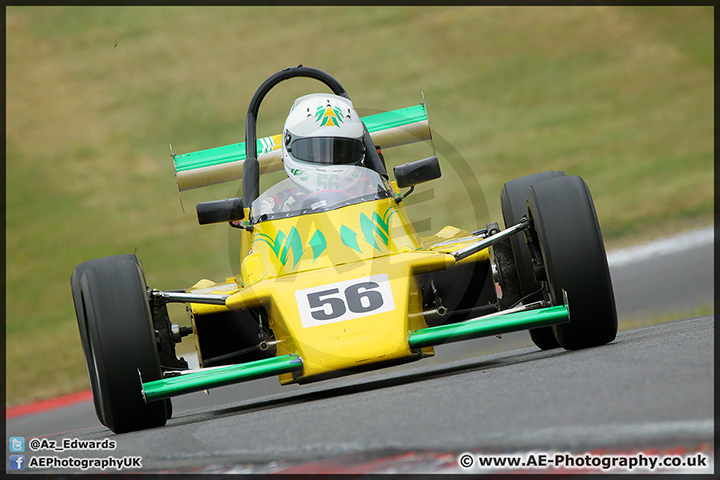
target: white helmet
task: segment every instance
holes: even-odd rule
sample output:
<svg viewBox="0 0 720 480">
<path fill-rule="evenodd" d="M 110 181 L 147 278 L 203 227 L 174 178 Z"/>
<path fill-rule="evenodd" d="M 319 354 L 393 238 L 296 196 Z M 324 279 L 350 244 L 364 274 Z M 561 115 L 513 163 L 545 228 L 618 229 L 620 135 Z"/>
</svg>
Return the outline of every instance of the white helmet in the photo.
<svg viewBox="0 0 720 480">
<path fill-rule="evenodd" d="M 362 164 L 365 155 L 364 132 L 363 124 L 349 99 L 331 94 L 309 94 L 297 99 L 294 103 L 284 125 L 282 145 L 282 157 L 286 173 L 291 179 L 313 177 L 317 171 L 330 172 L 333 166 Z"/>
</svg>

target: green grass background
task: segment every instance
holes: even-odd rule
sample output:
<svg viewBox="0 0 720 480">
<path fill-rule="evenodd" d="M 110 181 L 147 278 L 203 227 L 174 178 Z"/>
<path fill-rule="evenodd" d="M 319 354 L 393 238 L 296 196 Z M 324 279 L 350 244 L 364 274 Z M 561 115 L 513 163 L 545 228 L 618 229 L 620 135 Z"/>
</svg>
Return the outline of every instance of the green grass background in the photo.
<svg viewBox="0 0 720 480">
<path fill-rule="evenodd" d="M 424 92 L 444 172 L 443 178 L 426 187 L 411 209 L 427 234 L 449 224 L 469 229 L 480 228 L 490 219 L 500 221 L 499 192 L 504 182 L 526 174 L 555 168 L 584 177 L 591 189 L 607 244 L 611 246 L 713 222 L 713 177 L 714 28 L 712 7 L 10 7 L 6 8 L 6 200 L 6 319 L 7 401 L 10 405 L 88 388 L 68 280 L 76 264 L 97 257 L 138 251 L 150 286 L 167 289 L 188 287 L 203 277 L 219 281 L 233 273 L 227 226 L 197 226 L 193 203 L 236 195 L 240 182 L 183 193 L 181 210 L 167 144 L 178 154 L 243 141 L 244 116 L 251 96 L 262 81 L 282 68 L 302 64 L 327 71 L 344 85 L 361 114 L 416 105 Z M 303 79 L 283 83 L 269 94 L 260 112 L 259 135 L 277 134 L 295 97 L 325 88 L 315 81 Z M 385 151 L 390 166 L 433 153 L 428 144 Z"/>
</svg>

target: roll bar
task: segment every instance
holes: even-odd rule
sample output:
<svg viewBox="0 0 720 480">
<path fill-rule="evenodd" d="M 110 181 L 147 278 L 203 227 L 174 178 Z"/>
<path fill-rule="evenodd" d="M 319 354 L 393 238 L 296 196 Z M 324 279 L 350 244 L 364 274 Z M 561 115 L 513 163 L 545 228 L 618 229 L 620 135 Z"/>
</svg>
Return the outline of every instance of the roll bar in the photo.
<svg viewBox="0 0 720 480">
<path fill-rule="evenodd" d="M 301 66 L 283 69 L 266 79 L 256 91 L 249 104 L 246 119 L 245 136 L 246 158 L 243 167 L 243 204 L 249 207 L 259 194 L 259 164 L 257 158 L 256 144 L 257 138 L 256 125 L 259 108 L 262 101 L 270 90 L 282 81 L 297 77 L 304 77 L 317 79 L 329 87 L 334 94 L 350 99 L 348 95 L 339 82 L 323 71 L 314 68 Z"/>
<path fill-rule="evenodd" d="M 296 67 L 286 68 L 274 74 L 262 83 L 253 96 L 248 107 L 245 129 L 245 142 L 246 156 L 243 166 L 243 204 L 248 207 L 259 195 L 259 165 L 256 148 L 257 135 L 256 128 L 258 112 L 261 103 L 269 91 L 282 81 L 297 77 L 313 78 L 320 81 L 330 88 L 334 94 L 349 99 L 350 98 L 340 83 L 330 75 L 317 69 L 300 65 Z M 377 152 L 369 133 L 365 127 L 366 161 L 368 167 L 387 177 L 385 168 Z"/>
</svg>

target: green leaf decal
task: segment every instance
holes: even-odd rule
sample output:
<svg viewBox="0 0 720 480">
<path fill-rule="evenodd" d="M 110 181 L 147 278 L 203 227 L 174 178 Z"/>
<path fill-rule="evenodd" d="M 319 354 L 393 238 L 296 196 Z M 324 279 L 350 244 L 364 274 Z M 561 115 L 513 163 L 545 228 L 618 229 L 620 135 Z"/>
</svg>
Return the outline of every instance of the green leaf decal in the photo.
<svg viewBox="0 0 720 480">
<path fill-rule="evenodd" d="M 338 127 L 344 122 L 341 109 L 337 105 L 333 106 L 329 103 L 325 104 L 327 105 L 319 104 L 316 110 L 315 115 L 316 122 L 320 123 L 320 126 L 334 126 Z"/>
<path fill-rule="evenodd" d="M 383 215 L 384 223 L 386 226 L 386 230 L 389 234 L 388 226 L 389 224 L 389 220 L 392 215 L 393 214 L 398 212 L 398 210 L 396 206 L 390 206 Z"/>
<path fill-rule="evenodd" d="M 320 230 L 316 230 L 316 231 L 309 243 L 309 245 L 313 251 L 313 263 L 317 259 L 320 254 L 326 249 L 327 245 L 326 239 Z"/>
<path fill-rule="evenodd" d="M 299 233 L 295 227 L 292 227 L 287 239 L 283 252 L 280 258 L 282 264 L 285 265 L 287 258 L 288 252 L 291 248 L 293 256 L 293 267 L 294 269 L 302 256 L 303 252 L 303 247 L 301 238 Z"/>
<path fill-rule="evenodd" d="M 375 238 L 374 232 L 381 233 L 379 227 L 374 224 L 372 220 L 363 213 L 360 216 L 360 223 L 362 231 L 366 241 L 376 249 L 381 250 Z M 384 243 L 388 242 L 385 238 Z"/>
<path fill-rule="evenodd" d="M 381 250 L 376 240 L 376 234 L 385 246 L 389 246 L 390 237 L 389 230 L 389 220 L 393 213 L 397 212 L 396 207 L 389 207 L 381 217 L 377 212 L 373 212 L 372 221 L 365 213 L 361 213 L 360 218 L 360 224 L 366 241 L 378 250 Z"/>
<path fill-rule="evenodd" d="M 278 232 L 274 240 L 270 235 L 259 233 L 255 241 L 261 241 L 267 243 L 280 261 L 284 265 L 286 264 L 289 251 L 292 250 L 293 260 L 293 269 L 297 265 L 304 252 L 301 238 L 299 233 L 295 227 L 292 227 L 290 234 L 286 236 L 284 232 Z"/>
<path fill-rule="evenodd" d="M 343 244 L 357 251 L 362 254 L 362 250 L 359 248 L 357 240 L 357 233 L 352 230 L 344 225 L 343 225 L 340 230 L 341 237 Z"/>
<path fill-rule="evenodd" d="M 278 258 L 280 255 L 280 249 L 286 237 L 283 232 L 279 232 L 274 240 L 271 236 L 261 233 L 257 233 L 257 238 L 253 241 L 261 241 L 267 243 Z"/>
</svg>

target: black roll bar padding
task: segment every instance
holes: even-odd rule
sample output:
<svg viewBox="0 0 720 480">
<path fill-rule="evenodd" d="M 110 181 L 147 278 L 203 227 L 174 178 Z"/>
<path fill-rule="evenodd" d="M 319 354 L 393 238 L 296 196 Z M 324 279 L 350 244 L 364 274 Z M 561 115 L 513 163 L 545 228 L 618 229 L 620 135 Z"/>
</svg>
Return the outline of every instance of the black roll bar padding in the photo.
<svg viewBox="0 0 720 480">
<path fill-rule="evenodd" d="M 246 134 L 245 138 L 246 146 L 246 158 L 243 164 L 243 204 L 249 207 L 252 203 L 259 195 L 259 163 L 257 159 L 256 115 L 248 111 L 246 119 Z"/>
<path fill-rule="evenodd" d="M 259 163 L 257 159 L 257 141 L 256 122 L 260 104 L 269 91 L 280 82 L 296 77 L 304 77 L 317 79 L 330 88 L 334 94 L 350 99 L 348 95 L 340 83 L 327 73 L 317 69 L 301 66 L 284 69 L 274 74 L 264 81 L 256 91 L 249 104 L 246 118 L 245 135 L 246 158 L 243 165 L 243 204 L 248 207 L 259 195 Z"/>
<path fill-rule="evenodd" d="M 365 124 L 363 122 L 365 147 L 365 166 L 375 171 L 387 180 L 389 178 L 384 164 L 378 153 L 370 134 Z"/>
</svg>

